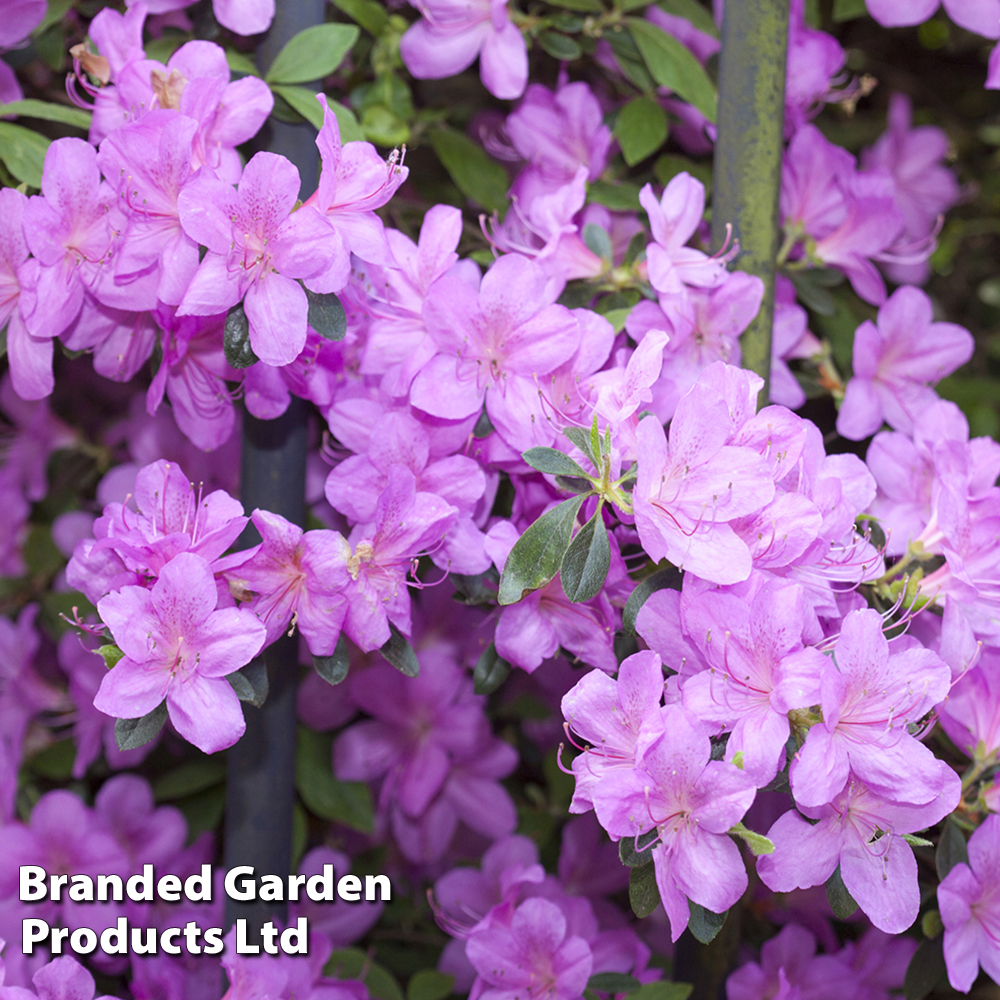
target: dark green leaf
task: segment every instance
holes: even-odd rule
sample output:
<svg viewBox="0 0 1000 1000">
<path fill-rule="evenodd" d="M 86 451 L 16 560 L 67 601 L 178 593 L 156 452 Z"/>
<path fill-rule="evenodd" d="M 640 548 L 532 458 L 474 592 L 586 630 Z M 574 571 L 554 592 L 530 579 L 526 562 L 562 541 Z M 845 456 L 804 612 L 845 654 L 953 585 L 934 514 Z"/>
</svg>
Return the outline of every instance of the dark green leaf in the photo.
<svg viewBox="0 0 1000 1000">
<path fill-rule="evenodd" d="M 484 406 L 471 433 L 475 439 L 481 439 L 485 438 L 495 430 L 489 417 L 489 414 Z"/>
<path fill-rule="evenodd" d="M 230 684 L 240 701 L 247 702 L 252 702 L 254 698 L 254 692 L 252 684 L 237 670 L 226 676 L 227 680 Z"/>
<path fill-rule="evenodd" d="M 924 1000 L 945 978 L 947 972 L 943 952 L 943 936 L 940 935 L 932 940 L 925 940 L 919 945 L 910 962 L 905 973 L 903 994 L 906 1000 Z"/>
<path fill-rule="evenodd" d="M 719 31 L 710 11 L 697 0 L 657 0 L 657 5 L 667 13 L 684 18 L 700 31 L 715 38 L 719 38 Z"/>
<path fill-rule="evenodd" d="M 523 460 L 530 466 L 538 471 L 546 474 L 576 477 L 586 477 L 586 473 L 573 459 L 556 449 L 544 447 L 535 447 L 525 451 L 522 455 Z"/>
<path fill-rule="evenodd" d="M 359 29 L 351 24 L 324 23 L 309 27 L 292 37 L 276 56 L 265 76 L 266 82 L 281 84 L 298 84 L 322 79 L 334 71 L 340 64 L 359 36 Z"/>
<path fill-rule="evenodd" d="M 378 37 L 382 35 L 389 23 L 388 13 L 383 5 L 374 0 L 332 0 L 335 6 L 354 20 L 373 36 Z"/>
<path fill-rule="evenodd" d="M 625 182 L 611 184 L 603 181 L 594 181 L 588 187 L 588 202 L 601 204 L 613 210 L 624 211 L 637 211 L 640 207 L 638 196 L 640 189 L 637 185 Z"/>
<path fill-rule="evenodd" d="M 688 983 L 669 982 L 661 980 L 644 984 L 631 995 L 631 1000 L 687 1000 L 693 991 L 693 985 Z"/>
<path fill-rule="evenodd" d="M 478 695 L 489 695 L 498 689 L 510 674 L 511 664 L 498 654 L 492 642 L 478 659 L 474 671 L 474 692 Z"/>
<path fill-rule="evenodd" d="M 75 107 L 32 99 L 24 99 L 0 106 L 0 117 L 13 116 L 18 116 L 58 122 L 74 126 L 86 130 L 90 129 L 91 113 Z"/>
<path fill-rule="evenodd" d="M 642 607 L 651 595 L 657 591 L 664 589 L 680 590 L 683 579 L 681 572 L 672 565 L 654 572 L 643 580 L 636 586 L 625 605 L 622 616 L 623 628 L 626 633 L 632 635 L 636 634 L 635 624 L 638 614 Z"/>
<path fill-rule="evenodd" d="M 122 751 L 131 750 L 145 745 L 154 739 L 159 733 L 167 719 L 167 709 L 164 701 L 159 706 L 143 717 L 134 719 L 117 719 L 115 723 L 115 737 L 118 748 Z"/>
<path fill-rule="evenodd" d="M 225 784 L 219 783 L 198 793 L 177 800 L 173 803 L 182 813 L 187 823 L 189 844 L 203 832 L 220 828 L 225 808 Z"/>
<path fill-rule="evenodd" d="M 245 369 L 257 363 L 258 359 L 250 343 L 249 330 L 249 323 L 242 301 L 232 307 L 227 314 L 224 331 L 224 352 L 226 360 L 233 369 Z"/>
<path fill-rule="evenodd" d="M 553 5 L 559 7 L 584 13 L 602 13 L 604 8 L 598 0 L 549 0 Z"/>
<path fill-rule="evenodd" d="M 36 37 L 44 33 L 51 27 L 60 22 L 68 11 L 73 5 L 73 0 L 49 0 L 44 18 L 32 32 L 32 35 Z"/>
<path fill-rule="evenodd" d="M 968 851 L 965 837 L 961 829 L 951 816 L 944 823 L 936 851 L 935 859 L 938 877 L 943 880 L 955 865 L 961 863 L 968 863 Z"/>
<path fill-rule="evenodd" d="M 402 991 L 397 980 L 388 970 L 372 962 L 369 955 L 357 948 L 348 948 L 334 951 L 324 967 L 324 974 L 329 977 L 339 979 L 359 979 L 365 983 L 369 996 L 378 1000 L 404 1000 Z"/>
<path fill-rule="evenodd" d="M 622 31 L 613 31 L 604 35 L 604 39 L 609 43 L 625 76 L 641 91 L 648 92 L 652 90 L 654 82 L 647 69 L 641 53 L 631 35 Z"/>
<path fill-rule="evenodd" d="M 364 833 L 372 833 L 374 821 L 370 791 L 366 782 L 339 781 L 332 775 L 331 760 L 331 738 L 327 735 L 299 726 L 296 759 L 296 787 L 303 802 L 310 811 L 321 818 L 338 822 Z"/>
<path fill-rule="evenodd" d="M 560 579 L 564 592 L 571 602 L 578 603 L 589 600 L 600 592 L 610 567 L 611 555 L 607 529 L 602 516 L 602 505 L 600 501 L 595 514 L 574 536 L 563 558 L 560 568 Z"/>
<path fill-rule="evenodd" d="M 646 865 L 639 867 L 630 868 L 629 888 L 629 899 L 634 914 L 641 919 L 651 914 L 660 903 L 660 897 L 655 878 L 655 865 Z"/>
<path fill-rule="evenodd" d="M 842 22 L 867 15 L 866 0 L 835 0 L 833 10 L 833 20 L 836 22 Z"/>
<path fill-rule="evenodd" d="M 223 754 L 207 755 L 185 763 L 161 776 L 153 785 L 153 794 L 157 802 L 170 801 L 199 793 L 224 782 L 226 774 L 226 761 Z"/>
<path fill-rule="evenodd" d="M 520 600 L 525 592 L 539 589 L 554 578 L 570 543 L 577 515 L 584 498 L 579 496 L 567 500 L 545 513 L 528 527 L 509 552 L 501 578 L 498 598 L 501 605 L 512 604 Z"/>
<path fill-rule="evenodd" d="M 612 259 L 612 246 L 610 236 L 604 228 L 595 223 L 588 223 L 584 227 L 582 236 L 585 244 L 593 253 L 604 261 L 610 263 Z"/>
<path fill-rule="evenodd" d="M 668 125 L 665 111 L 657 101 L 645 96 L 641 96 L 632 100 L 619 111 L 615 124 L 615 131 L 625 162 L 630 166 L 634 166 L 651 155 L 663 145 L 668 136 Z"/>
<path fill-rule="evenodd" d="M 539 44 L 548 54 L 561 61 L 568 61 L 577 59 L 583 54 L 579 44 L 574 40 L 564 35 L 553 32 L 543 32 L 538 38 Z"/>
<path fill-rule="evenodd" d="M 826 890 L 828 901 L 835 916 L 842 921 L 851 917 L 858 909 L 858 905 L 844 884 L 839 864 L 826 883 Z"/>
<path fill-rule="evenodd" d="M 379 650 L 381 654 L 389 663 L 406 676 L 414 678 L 419 675 L 419 663 L 415 652 L 407 639 L 392 622 L 389 622 L 390 638 Z"/>
<path fill-rule="evenodd" d="M 245 76 L 260 76 L 259 70 L 251 57 L 231 47 L 225 49 L 227 62 L 231 72 Z M 146 50 L 147 54 L 147 58 L 151 58 L 149 55 L 149 46 L 147 45 Z M 178 40 L 183 42 L 183 36 Z M 159 60 L 165 62 L 167 60 Z"/>
<path fill-rule="evenodd" d="M 333 293 L 321 293 L 315 292 L 306 287 L 305 290 L 308 302 L 308 323 L 315 331 L 325 338 L 332 341 L 340 341 L 345 337 L 347 329 L 346 313 L 337 295 Z"/>
<path fill-rule="evenodd" d="M 624 837 L 618 842 L 620 859 L 623 864 L 631 868 L 642 867 L 652 863 L 653 859 L 652 847 L 659 839 L 659 831 L 655 829 L 635 837 Z"/>
<path fill-rule="evenodd" d="M 40 188 L 42 172 L 46 153 L 51 140 L 37 132 L 19 125 L 0 120 L 0 158 L 10 172 L 17 180 L 35 188 Z"/>
<path fill-rule="evenodd" d="M 632 976 L 623 973 L 613 972 L 606 972 L 593 975 L 589 980 L 586 988 L 593 991 L 618 994 L 623 993 L 632 993 L 640 987 L 640 982 Z"/>
<path fill-rule="evenodd" d="M 833 316 L 836 312 L 836 303 L 829 289 L 842 283 L 844 278 L 841 272 L 830 269 L 810 269 L 808 270 L 791 270 L 784 272 L 793 282 L 798 300 L 809 309 L 823 316 Z"/>
<path fill-rule="evenodd" d="M 334 653 L 329 656 L 313 656 L 313 666 L 319 676 L 332 685 L 337 685 L 347 678 L 349 667 L 349 656 L 345 638 L 343 632 L 339 637 Z"/>
<path fill-rule="evenodd" d="M 468 198 L 489 210 L 500 212 L 506 206 L 509 181 L 506 171 L 501 165 L 489 157 L 485 150 L 462 133 L 442 125 L 430 133 L 430 140 L 436 154 L 456 185 Z"/>
<path fill-rule="evenodd" d="M 269 693 L 269 680 L 266 662 L 262 656 L 258 656 L 245 666 L 240 671 L 253 687 L 254 696 L 251 700 L 255 707 L 262 707 Z"/>
<path fill-rule="evenodd" d="M 563 433 L 591 462 L 594 468 L 598 469 L 600 465 L 598 453 L 592 449 L 592 443 L 590 431 L 584 428 L 571 426 L 564 429 Z"/>
<path fill-rule="evenodd" d="M 111 669 L 123 658 L 125 654 L 117 645 L 112 643 L 103 645 L 97 648 L 95 652 L 103 657 L 107 668 Z"/>
<path fill-rule="evenodd" d="M 686 172 L 704 184 L 707 193 L 711 191 L 713 177 L 711 167 L 681 155 L 665 153 L 659 156 L 654 164 L 654 173 L 661 184 L 667 185 L 678 173 Z"/>
<path fill-rule="evenodd" d="M 688 928 L 697 941 L 705 945 L 709 944 L 718 934 L 725 922 L 729 911 L 720 914 L 709 910 L 688 899 L 690 914 Z"/>
<path fill-rule="evenodd" d="M 278 96 L 282 98 L 300 115 L 317 129 L 322 128 L 324 117 L 323 109 L 316 99 L 316 95 L 308 88 L 296 86 L 284 86 L 274 85 L 271 89 Z M 364 138 L 361 128 L 353 112 L 341 104 L 327 97 L 327 103 L 335 113 L 342 142 L 358 141 Z"/>
<path fill-rule="evenodd" d="M 61 740 L 50 745 L 33 756 L 26 762 L 26 766 L 35 774 L 52 781 L 68 783 L 72 777 L 73 766 L 76 758 L 76 747 L 73 739 L 69 738 Z"/>
<path fill-rule="evenodd" d="M 582 479 L 578 477 L 556 475 L 555 479 L 556 485 L 565 490 L 572 493 L 591 495 L 594 491 L 594 487 L 592 482 L 588 479 Z"/>
<path fill-rule="evenodd" d="M 413 974 L 407 985 L 406 1000 L 444 1000 L 452 993 L 454 985 L 454 976 L 442 973 L 432 969 L 423 969 Z"/>
<path fill-rule="evenodd" d="M 717 99 L 714 86 L 701 65 L 691 51 L 679 41 L 649 21 L 637 18 L 626 18 L 628 28 L 654 80 L 661 86 L 667 87 L 701 111 L 709 121 L 715 122 L 717 111 Z"/>
<path fill-rule="evenodd" d="M 465 604 L 472 606 L 492 605 L 495 600 L 497 593 L 498 575 L 492 567 L 484 573 L 476 575 L 449 574 L 449 578 L 456 591 L 455 598 Z M 495 585 L 489 587 L 488 582 Z"/>
</svg>

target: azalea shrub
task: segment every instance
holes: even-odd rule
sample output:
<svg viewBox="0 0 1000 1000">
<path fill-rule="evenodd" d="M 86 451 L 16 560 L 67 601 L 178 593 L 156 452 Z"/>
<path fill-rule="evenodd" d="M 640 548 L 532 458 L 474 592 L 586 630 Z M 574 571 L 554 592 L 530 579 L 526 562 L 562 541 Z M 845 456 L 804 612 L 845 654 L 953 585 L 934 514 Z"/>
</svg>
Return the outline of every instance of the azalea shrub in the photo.
<svg viewBox="0 0 1000 1000">
<path fill-rule="evenodd" d="M 265 65 L 257 50 L 275 15 L 275 0 L 7 0 L 0 11 L 0 405 L 5 421 L 0 484 L 0 999 L 112 996 L 140 1000 L 443 1000 L 453 994 L 477 1000 L 682 1000 L 691 994 L 746 1000 L 1000 995 L 1000 270 L 1000 194 L 995 171 L 1000 135 L 1000 0 L 791 0 L 772 350 L 768 377 L 741 367 L 741 340 L 766 302 L 764 281 L 742 270 L 739 240 L 712 245 L 712 177 L 723 0 L 425 0 L 336 0 Z M 289 903 L 282 927 L 308 917 L 308 955 L 21 950 L 22 921 L 33 916 L 84 940 L 126 921 L 135 929 L 223 925 L 222 901 L 91 903 L 81 890 L 29 904 L 20 898 L 20 866 L 71 876 L 222 873 L 227 756 L 269 694 L 263 651 L 289 634 L 299 650 L 292 871 L 389 875 L 391 900 Z M 240 500 L 242 426 L 307 410 L 306 522 Z M 314 191 L 269 138 L 277 123 L 309 131 L 321 171 Z"/>
</svg>

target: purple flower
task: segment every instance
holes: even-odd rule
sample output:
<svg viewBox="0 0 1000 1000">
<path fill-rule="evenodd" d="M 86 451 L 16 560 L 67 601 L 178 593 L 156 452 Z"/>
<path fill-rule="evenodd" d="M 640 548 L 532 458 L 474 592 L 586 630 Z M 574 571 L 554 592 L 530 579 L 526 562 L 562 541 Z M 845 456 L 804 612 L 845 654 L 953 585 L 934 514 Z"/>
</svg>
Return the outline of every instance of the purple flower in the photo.
<svg viewBox="0 0 1000 1000">
<path fill-rule="evenodd" d="M 757 793 L 752 779 L 732 764 L 711 760 L 710 740 L 679 705 L 669 705 L 662 710 L 663 732 L 648 746 L 634 770 L 609 770 L 591 792 L 597 817 L 614 841 L 635 836 L 655 828 L 660 838 L 651 849 L 659 895 L 670 920 L 672 941 L 676 941 L 689 923 L 689 900 L 719 914 L 732 906 L 747 888 L 747 876 L 738 849 L 726 832 L 742 819 Z"/>
<path fill-rule="evenodd" d="M 104 713 L 125 719 L 145 716 L 166 698 L 169 717 L 179 733 L 208 754 L 235 744 L 245 729 L 241 705 L 225 676 L 245 665 L 262 649 L 267 630 L 249 611 L 233 608 L 215 610 L 219 594 L 207 562 L 191 552 L 182 552 L 164 566 L 151 590 L 129 585 L 99 601 L 97 610 L 125 655 L 103 680 L 94 703 Z"/>
<path fill-rule="evenodd" d="M 944 927 L 944 952 L 949 981 L 955 989 L 967 993 L 976 979 L 979 966 L 996 982 L 1000 982 L 1000 883 L 996 874 L 1000 869 L 1000 814 L 989 815 L 968 841 L 969 864 L 957 863 L 938 886 L 938 902 Z"/>
<path fill-rule="evenodd" d="M 566 917 L 555 903 L 538 897 L 524 901 L 515 911 L 508 922 L 491 921 L 473 933 L 466 942 L 466 954 L 479 976 L 471 994 L 478 1000 L 574 1000 L 582 995 L 593 968 L 592 951 L 584 938 L 569 933 Z"/>
<path fill-rule="evenodd" d="M 268 29 L 274 16 L 275 8 L 275 0 L 213 0 L 212 6 L 215 17 L 222 26 L 239 35 L 249 36 L 260 34 Z M 161 14 L 183 9 L 190 6 L 196 0 L 144 0 L 144 5 L 151 14 Z M 131 8 L 139 5 L 142 0 L 126 0 L 126 6 Z"/>
<path fill-rule="evenodd" d="M 996 0 L 941 0 L 948 16 L 960 26 L 988 38 L 1000 38 L 1000 2 Z M 903 26 L 920 24 L 930 19 L 939 8 L 939 0 L 867 0 L 868 10 L 872 17 L 884 26 Z"/>
<path fill-rule="evenodd" d="M 892 653 L 882 630 L 884 622 L 877 611 L 866 609 L 851 612 L 845 617 L 832 658 L 825 661 L 819 681 L 822 722 L 812 725 L 790 768 L 791 789 L 798 805 L 818 807 L 833 800 L 843 789 L 852 771 L 875 792 L 894 802 L 922 805 L 936 799 L 955 772 L 908 732 L 907 725 L 917 722 L 947 696 L 951 681 L 949 668 L 932 651 L 919 647 Z"/>
<path fill-rule="evenodd" d="M 473 0 L 467 3 L 456 0 L 421 0 L 414 4 L 424 16 L 405 33 L 400 42 L 400 54 L 410 74 L 419 79 L 438 79 L 455 75 L 467 69 L 479 55 L 481 77 L 484 85 L 494 96 L 503 99 L 516 99 L 524 92 L 528 74 L 527 47 L 519 29 L 507 16 L 507 0 Z"/>
<path fill-rule="evenodd" d="M 939 793 L 922 805 L 890 803 L 853 777 L 831 803 L 815 808 L 799 806 L 806 817 L 819 821 L 813 826 L 793 809 L 785 813 L 769 830 L 767 836 L 775 845 L 775 852 L 757 859 L 758 872 L 767 886 L 777 893 L 824 884 L 839 866 L 845 887 L 876 926 L 887 933 L 902 933 L 916 920 L 920 901 L 916 862 L 911 847 L 901 836 L 931 827 L 954 809 L 961 795 L 959 775 L 947 767 L 947 780 Z"/>
<path fill-rule="evenodd" d="M 333 287 L 327 287 L 328 268 L 342 255 L 341 238 L 313 207 L 295 207 L 300 185 L 298 169 L 283 157 L 261 151 L 247 165 L 236 190 L 203 169 L 177 196 L 183 230 L 208 249 L 182 300 L 178 316 L 222 314 L 242 299 L 249 322 L 251 347 L 263 363 L 278 366 L 288 364 L 298 356 L 307 341 L 307 296 L 296 279 L 306 279 L 315 291 L 335 291 L 344 283 L 334 274 Z"/>
<path fill-rule="evenodd" d="M 897 290 L 879 310 L 877 322 L 865 321 L 855 332 L 853 360 L 854 377 L 848 382 L 837 422 L 837 432 L 852 440 L 861 440 L 877 431 L 885 420 L 894 428 L 909 434 L 919 413 L 938 398 L 929 385 L 944 378 L 970 359 L 974 348 L 972 334 L 955 324 L 933 322 L 932 302 L 921 289 L 906 286 Z"/>
</svg>

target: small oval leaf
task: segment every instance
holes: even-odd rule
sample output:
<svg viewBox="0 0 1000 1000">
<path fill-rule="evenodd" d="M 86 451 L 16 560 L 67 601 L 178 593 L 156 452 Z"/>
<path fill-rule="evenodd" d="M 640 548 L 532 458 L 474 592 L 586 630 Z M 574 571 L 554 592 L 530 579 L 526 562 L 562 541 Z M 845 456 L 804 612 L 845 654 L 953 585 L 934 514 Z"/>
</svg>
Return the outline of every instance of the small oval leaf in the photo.
<svg viewBox="0 0 1000 1000">
<path fill-rule="evenodd" d="M 639 612 L 646 601 L 654 592 L 664 589 L 671 589 L 680 590 L 683 578 L 681 571 L 672 566 L 668 566 L 653 573 L 640 582 L 633 591 L 628 600 L 623 611 L 623 628 L 626 633 L 632 635 L 636 634 L 636 620 Z"/>
<path fill-rule="evenodd" d="M 697 941 L 705 945 L 709 944 L 718 934 L 725 923 L 729 911 L 720 914 L 709 910 L 695 903 L 689 899 L 689 908 L 690 914 L 688 928 Z"/>
<path fill-rule="evenodd" d="M 225 322 L 224 335 L 224 352 L 226 360 L 233 369 L 243 369 L 248 368 L 257 363 L 258 359 L 250 343 L 249 330 L 249 323 L 242 301 L 232 307 L 227 314 Z"/>
<path fill-rule="evenodd" d="M 839 864 L 826 883 L 826 890 L 828 901 L 835 916 L 841 920 L 847 920 L 857 911 L 858 905 L 843 882 Z"/>
<path fill-rule="evenodd" d="M 552 448 L 542 447 L 535 447 L 523 452 L 522 457 L 527 464 L 538 471 L 547 474 L 586 478 L 587 474 L 574 460 L 564 453 Z"/>
<path fill-rule="evenodd" d="M 389 625 L 391 635 L 389 640 L 380 648 L 379 652 L 389 663 L 406 676 L 416 678 L 419 673 L 419 663 L 415 652 L 407 639 L 390 620 Z"/>
<path fill-rule="evenodd" d="M 317 293 L 306 287 L 305 291 L 308 302 L 308 325 L 325 338 L 332 341 L 340 341 L 345 337 L 347 329 L 346 313 L 337 295 L 330 293 Z"/>
<path fill-rule="evenodd" d="M 634 914 L 641 919 L 651 914 L 660 903 L 660 896 L 655 877 L 655 865 L 646 865 L 639 867 L 630 868 L 629 888 L 629 899 Z"/>
<path fill-rule="evenodd" d="M 511 664 L 496 652 L 495 646 L 492 642 L 477 660 L 473 675 L 475 695 L 489 695 L 499 688 L 509 675 L 511 670 Z"/>
<path fill-rule="evenodd" d="M 135 749 L 145 745 L 153 740 L 159 733 L 167 719 L 167 708 L 164 700 L 159 706 L 143 717 L 134 719 L 117 719 L 115 723 L 115 737 L 118 748 L 123 751 Z"/>
<path fill-rule="evenodd" d="M 313 656 L 313 664 L 316 671 L 322 679 L 335 686 L 347 678 L 349 668 L 349 657 L 345 637 L 341 633 L 334 652 L 331 656 Z"/>
<path fill-rule="evenodd" d="M 611 553 L 607 529 L 602 516 L 602 503 L 599 501 L 596 513 L 573 538 L 561 563 L 560 578 L 564 592 L 571 602 L 578 603 L 592 599 L 600 592 L 610 567 Z"/>
</svg>

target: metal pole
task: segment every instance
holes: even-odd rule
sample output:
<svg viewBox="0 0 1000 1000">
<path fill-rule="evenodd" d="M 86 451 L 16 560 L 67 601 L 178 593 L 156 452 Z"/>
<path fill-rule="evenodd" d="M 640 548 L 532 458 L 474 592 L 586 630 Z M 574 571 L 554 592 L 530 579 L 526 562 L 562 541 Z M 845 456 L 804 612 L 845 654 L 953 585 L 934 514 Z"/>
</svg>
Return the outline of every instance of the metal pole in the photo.
<svg viewBox="0 0 1000 1000">
<path fill-rule="evenodd" d="M 224 854 L 227 870 L 240 865 L 254 866 L 255 874 L 289 874 L 291 863 L 296 734 L 297 638 L 283 637 L 265 651 L 270 691 L 262 709 L 245 705 L 246 733 L 228 752 Z M 247 512 L 259 507 L 276 513 L 301 526 L 305 525 L 306 403 L 294 396 L 287 412 L 276 420 L 261 421 L 244 412 L 241 478 L 241 499 Z M 291 125 L 271 118 L 265 128 L 266 148 L 287 157 L 299 169 L 303 191 L 310 194 L 317 186 L 319 167 L 314 130 L 308 125 Z M 258 48 L 258 64 L 265 69 L 290 38 L 308 26 L 323 22 L 325 0 L 278 0 L 274 22 Z M 259 902 L 239 904 L 227 898 L 224 911 L 227 928 L 238 918 L 248 919 L 248 941 L 260 943 L 259 929 L 269 919 L 286 917 L 284 904 Z M 248 546 L 259 540 L 254 531 L 246 532 L 240 542 Z"/>
<path fill-rule="evenodd" d="M 728 0 L 724 12 L 719 70 L 718 136 L 714 161 L 713 238 L 717 246 L 724 241 L 728 222 L 741 247 L 736 267 L 765 280 L 765 294 L 760 313 L 741 338 L 743 365 L 769 381 L 777 254 L 780 246 L 779 203 L 784 117 L 784 101 L 790 0 Z M 766 406 L 768 387 L 766 383 L 758 405 Z"/>
</svg>

